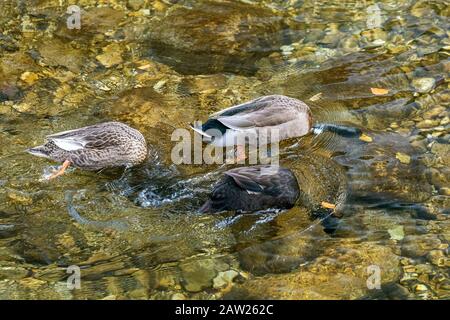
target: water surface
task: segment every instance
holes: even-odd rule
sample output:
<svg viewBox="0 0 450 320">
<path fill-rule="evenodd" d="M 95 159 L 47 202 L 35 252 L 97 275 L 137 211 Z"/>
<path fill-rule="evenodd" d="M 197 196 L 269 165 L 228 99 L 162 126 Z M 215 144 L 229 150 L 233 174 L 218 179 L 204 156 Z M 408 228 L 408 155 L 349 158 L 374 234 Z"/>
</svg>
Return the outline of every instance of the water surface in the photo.
<svg viewBox="0 0 450 320">
<path fill-rule="evenodd" d="M 449 129 L 449 10 L 446 1 L 188 1 L 81 1 L 81 30 L 66 28 L 68 1 L 37 0 L 33 1 L 1 1 L 0 13 L 0 297 L 4 299 L 208 299 L 231 298 L 318 299 L 449 299 L 448 245 L 450 240 Z M 284 94 L 303 100 L 311 106 L 315 121 L 346 124 L 362 129 L 369 139 L 342 138 L 329 134 L 283 142 L 281 163 L 295 171 L 305 195 L 294 209 L 241 215 L 230 213 L 203 215 L 195 212 L 227 166 L 175 165 L 171 162 L 171 132 L 220 109 L 266 94 Z M 51 182 L 42 178 L 58 164 L 23 153 L 27 147 L 42 143 L 47 134 L 109 120 L 123 121 L 142 131 L 151 147 L 148 162 L 129 170 L 106 170 L 98 173 L 74 170 Z M 330 228 L 314 210 L 314 205 L 327 198 L 331 202 L 344 187 L 347 194 L 342 218 Z M 81 289 L 68 289 L 66 268 L 72 265 L 81 267 Z M 371 265 L 381 269 L 380 290 L 366 287 Z M 375 95 L 370 88 L 386 89 L 386 94 Z"/>
</svg>

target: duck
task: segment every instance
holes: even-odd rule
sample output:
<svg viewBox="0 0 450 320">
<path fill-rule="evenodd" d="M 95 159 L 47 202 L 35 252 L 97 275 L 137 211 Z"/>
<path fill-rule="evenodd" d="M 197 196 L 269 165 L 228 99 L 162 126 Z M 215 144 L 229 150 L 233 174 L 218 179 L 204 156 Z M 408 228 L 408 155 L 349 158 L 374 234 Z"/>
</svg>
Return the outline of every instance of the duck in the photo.
<svg viewBox="0 0 450 320">
<path fill-rule="evenodd" d="M 248 144 L 260 144 L 262 135 L 269 135 L 277 129 L 278 136 L 270 136 L 270 142 L 276 142 L 294 137 L 299 137 L 307 134 L 311 131 L 312 123 L 312 118 L 309 106 L 303 102 L 297 99 L 281 95 L 269 95 L 257 98 L 244 103 L 227 108 L 211 115 L 205 123 L 201 124 L 197 121 L 192 124 L 191 128 L 198 133 L 203 136 L 204 140 L 216 147 L 236 146 L 238 160 L 245 158 L 243 141 L 249 137 L 255 137 Z"/>
<path fill-rule="evenodd" d="M 26 150 L 30 154 L 63 163 L 59 170 L 55 171 L 49 178 L 49 180 L 64 174 L 65 170 L 71 165 L 75 167 L 87 170 L 99 170 L 107 168 L 124 166 L 131 167 L 141 163 L 147 158 L 147 145 L 144 136 L 137 130 L 123 123 L 114 121 L 110 121 L 62 132 L 51 134 L 46 137 L 47 142 L 45 144 L 30 148 Z"/>
<path fill-rule="evenodd" d="M 274 165 L 257 165 L 246 167 L 239 167 L 226 171 L 223 176 L 214 187 L 208 199 L 199 210 L 200 213 L 216 213 L 224 211 L 234 211 L 240 213 L 259 211 L 269 209 L 288 209 L 293 207 L 299 197 L 299 188 L 297 179 L 293 172 L 289 169 Z"/>
<path fill-rule="evenodd" d="M 347 126 L 325 123 L 319 123 L 313 124 L 313 119 L 310 107 L 304 102 L 298 99 L 282 95 L 266 95 L 222 110 L 211 115 L 203 125 L 198 120 L 191 124 L 191 128 L 202 136 L 206 142 L 218 147 L 236 146 L 237 161 L 245 160 L 245 144 L 260 144 L 269 141 L 273 143 L 292 138 L 304 136 L 311 133 L 316 135 L 326 132 L 331 132 L 344 137 L 354 137 L 363 134 L 360 129 Z M 275 130 L 277 134 L 272 135 Z"/>
</svg>

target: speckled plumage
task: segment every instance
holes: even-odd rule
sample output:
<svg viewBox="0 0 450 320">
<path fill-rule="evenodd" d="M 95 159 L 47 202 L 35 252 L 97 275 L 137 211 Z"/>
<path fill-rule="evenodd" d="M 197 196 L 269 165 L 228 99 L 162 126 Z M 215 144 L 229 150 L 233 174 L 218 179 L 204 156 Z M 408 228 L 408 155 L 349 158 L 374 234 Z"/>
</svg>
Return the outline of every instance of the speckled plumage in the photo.
<svg viewBox="0 0 450 320">
<path fill-rule="evenodd" d="M 73 166 L 88 170 L 99 170 L 103 168 L 125 166 L 130 167 L 138 164 L 144 161 L 147 155 L 147 147 L 145 139 L 141 133 L 125 124 L 118 122 L 107 122 L 103 123 L 58 133 L 47 136 L 48 143 L 26 150 L 31 154 L 60 162 L 69 161 Z"/>
<path fill-rule="evenodd" d="M 234 143 L 234 139 L 239 135 L 254 135 L 259 137 L 265 134 L 264 132 L 277 130 L 279 141 L 290 138 L 303 136 L 311 132 L 312 126 L 312 119 L 310 109 L 305 103 L 297 99 L 281 95 L 270 95 L 260 97 L 256 99 L 222 110 L 210 116 L 208 120 L 201 126 L 193 126 L 192 128 L 207 138 L 211 139 L 213 144 L 219 146 L 226 146 Z M 208 130 L 214 130 L 222 135 L 208 134 Z M 275 142 L 272 138 L 271 142 Z"/>
</svg>

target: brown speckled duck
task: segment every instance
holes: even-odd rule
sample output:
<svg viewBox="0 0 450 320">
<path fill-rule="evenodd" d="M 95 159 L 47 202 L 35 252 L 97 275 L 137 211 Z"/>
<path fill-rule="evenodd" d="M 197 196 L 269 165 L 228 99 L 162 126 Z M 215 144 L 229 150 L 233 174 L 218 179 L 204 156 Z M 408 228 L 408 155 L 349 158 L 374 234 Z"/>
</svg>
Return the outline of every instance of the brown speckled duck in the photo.
<svg viewBox="0 0 450 320">
<path fill-rule="evenodd" d="M 46 144 L 28 149 L 27 152 L 34 155 L 54 160 L 63 163 L 59 171 L 52 174 L 49 179 L 55 178 L 63 174 L 66 168 L 71 165 L 80 168 L 88 170 L 99 170 L 104 168 L 124 166 L 129 167 L 136 165 L 144 161 L 147 155 L 147 147 L 145 139 L 140 132 L 123 123 L 117 122 L 107 122 L 76 129 L 62 132 L 50 135 L 45 138 L 49 141 Z"/>
<path fill-rule="evenodd" d="M 257 166 L 235 168 L 225 172 L 223 177 L 214 188 L 209 199 L 199 210 L 201 213 L 214 213 L 222 211 L 229 211 L 248 212 L 269 209 L 287 209 L 293 207 L 299 195 L 299 188 L 297 180 L 295 176 L 291 170 L 277 166 L 265 165 L 255 165 Z"/>
</svg>

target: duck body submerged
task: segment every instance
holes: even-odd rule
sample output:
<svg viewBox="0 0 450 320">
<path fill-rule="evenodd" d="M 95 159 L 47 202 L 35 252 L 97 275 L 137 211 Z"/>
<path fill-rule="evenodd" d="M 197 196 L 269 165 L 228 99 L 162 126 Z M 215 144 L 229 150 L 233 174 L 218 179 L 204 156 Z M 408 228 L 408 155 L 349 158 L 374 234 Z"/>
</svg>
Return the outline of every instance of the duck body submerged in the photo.
<svg viewBox="0 0 450 320">
<path fill-rule="evenodd" d="M 263 135 L 271 135 L 272 139 L 270 142 L 275 142 L 294 137 L 299 137 L 307 134 L 311 131 L 312 121 L 310 109 L 305 103 L 300 100 L 281 95 L 271 95 L 261 97 L 220 111 L 214 114 L 201 126 L 192 126 L 193 129 L 202 135 L 214 145 L 221 147 L 236 145 L 236 139 L 241 135 L 246 137 L 251 136 L 259 138 Z M 277 139 L 274 140 L 273 131 L 277 131 Z"/>
<path fill-rule="evenodd" d="M 248 212 L 269 209 L 287 209 L 293 207 L 299 196 L 299 188 L 297 180 L 291 170 L 277 166 L 265 165 L 258 165 L 256 166 L 235 168 L 225 172 L 223 177 L 214 188 L 209 200 L 198 210 L 203 213 L 214 213 L 222 211 L 229 211 Z"/>
<path fill-rule="evenodd" d="M 31 148 L 26 151 L 31 154 L 60 162 L 68 161 L 72 165 L 76 167 L 88 170 L 98 170 L 106 168 L 124 166 L 130 167 L 138 164 L 144 161 L 147 155 L 147 147 L 145 139 L 140 132 L 123 123 L 117 122 L 106 122 L 103 123 L 58 133 L 47 136 L 47 143 L 43 145 Z"/>
</svg>

